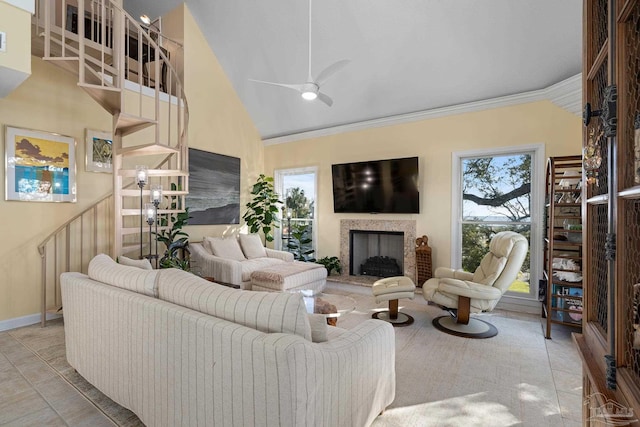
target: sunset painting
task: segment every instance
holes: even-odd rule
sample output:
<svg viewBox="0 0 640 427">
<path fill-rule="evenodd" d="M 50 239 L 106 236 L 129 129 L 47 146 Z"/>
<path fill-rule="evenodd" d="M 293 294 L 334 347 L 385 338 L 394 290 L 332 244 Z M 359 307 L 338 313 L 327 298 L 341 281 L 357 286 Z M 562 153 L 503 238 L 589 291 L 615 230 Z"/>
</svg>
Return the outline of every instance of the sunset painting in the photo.
<svg viewBox="0 0 640 427">
<path fill-rule="evenodd" d="M 72 138 L 40 132 L 7 127 L 7 200 L 36 201 L 75 201 L 75 169 L 73 155 L 74 147 Z"/>
</svg>

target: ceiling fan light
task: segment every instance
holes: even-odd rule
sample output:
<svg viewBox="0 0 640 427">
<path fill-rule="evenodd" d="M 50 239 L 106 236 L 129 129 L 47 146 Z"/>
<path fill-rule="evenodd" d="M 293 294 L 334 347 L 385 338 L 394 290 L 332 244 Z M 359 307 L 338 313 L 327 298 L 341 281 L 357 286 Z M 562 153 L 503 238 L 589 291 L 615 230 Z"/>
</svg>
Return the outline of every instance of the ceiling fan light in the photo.
<svg viewBox="0 0 640 427">
<path fill-rule="evenodd" d="M 317 98 L 317 93 L 312 91 L 306 91 L 301 93 L 302 98 L 306 100 L 313 100 Z"/>
</svg>

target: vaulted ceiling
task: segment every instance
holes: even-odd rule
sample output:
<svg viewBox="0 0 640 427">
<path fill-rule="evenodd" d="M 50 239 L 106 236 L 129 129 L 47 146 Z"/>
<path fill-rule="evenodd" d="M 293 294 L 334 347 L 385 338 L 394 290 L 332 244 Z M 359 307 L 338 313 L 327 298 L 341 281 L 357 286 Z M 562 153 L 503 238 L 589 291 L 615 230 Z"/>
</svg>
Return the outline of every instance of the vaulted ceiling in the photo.
<svg viewBox="0 0 640 427">
<path fill-rule="evenodd" d="M 254 79 L 285 83 L 303 83 L 307 81 L 309 0 L 186 0 L 187 5 L 257 127 L 263 139 L 434 109 L 543 89 L 580 73 L 582 64 L 581 51 L 582 0 L 315 0 L 312 4 L 312 33 L 311 66 L 313 76 L 337 60 L 350 59 L 350 63 L 325 83 L 320 89 L 334 100 L 332 108 L 318 101 L 306 101 L 294 90 L 250 82 Z M 124 0 L 125 8 L 133 15 L 160 16 L 182 3 L 177 0 Z"/>
</svg>

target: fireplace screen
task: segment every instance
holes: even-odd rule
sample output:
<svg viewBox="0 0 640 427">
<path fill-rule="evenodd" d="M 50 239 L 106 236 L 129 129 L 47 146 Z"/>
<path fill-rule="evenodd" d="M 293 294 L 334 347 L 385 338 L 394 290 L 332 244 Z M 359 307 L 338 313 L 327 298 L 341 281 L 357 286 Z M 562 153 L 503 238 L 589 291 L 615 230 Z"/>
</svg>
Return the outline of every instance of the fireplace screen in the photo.
<svg viewBox="0 0 640 427">
<path fill-rule="evenodd" d="M 389 277 L 403 275 L 404 241 L 404 233 L 400 232 L 372 231 L 350 230 L 350 275 L 356 275 L 380 277 Z"/>
</svg>

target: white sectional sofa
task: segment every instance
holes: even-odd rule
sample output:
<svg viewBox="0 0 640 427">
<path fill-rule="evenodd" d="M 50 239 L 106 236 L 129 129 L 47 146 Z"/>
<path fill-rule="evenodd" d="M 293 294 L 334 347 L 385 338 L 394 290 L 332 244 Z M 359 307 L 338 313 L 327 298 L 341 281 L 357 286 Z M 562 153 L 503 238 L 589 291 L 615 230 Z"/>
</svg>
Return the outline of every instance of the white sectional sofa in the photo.
<svg viewBox="0 0 640 427">
<path fill-rule="evenodd" d="M 64 273 L 61 277 L 67 360 L 82 376 L 117 403 L 133 411 L 147 426 L 368 426 L 384 408 L 393 401 L 395 392 L 395 341 L 393 327 L 386 322 L 370 319 L 349 330 L 326 326 L 325 322 L 310 321 L 300 294 L 245 291 L 228 288 L 176 269 L 146 270 L 118 264 L 105 255 L 99 255 L 90 262 L 88 274 Z"/>
<path fill-rule="evenodd" d="M 252 273 L 264 270 L 277 272 L 280 265 L 284 274 L 290 274 L 295 276 L 287 278 L 287 291 L 291 288 L 310 289 L 321 291 L 326 281 L 326 269 L 315 271 L 310 271 L 311 266 L 325 268 L 319 264 L 307 263 L 304 273 L 299 272 L 300 268 L 290 264 L 294 259 L 293 254 L 264 247 L 260 238 L 257 234 L 241 234 L 237 236 L 224 237 L 205 237 L 201 243 L 190 243 L 192 265 L 194 270 L 204 277 L 213 277 L 215 281 L 239 286 L 241 289 L 252 290 Z M 259 286 L 255 289 L 265 291 L 278 289 L 258 280 Z"/>
</svg>

